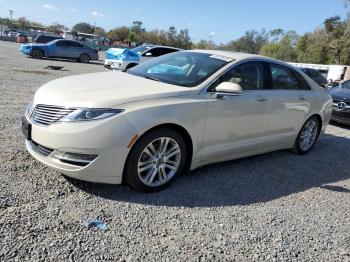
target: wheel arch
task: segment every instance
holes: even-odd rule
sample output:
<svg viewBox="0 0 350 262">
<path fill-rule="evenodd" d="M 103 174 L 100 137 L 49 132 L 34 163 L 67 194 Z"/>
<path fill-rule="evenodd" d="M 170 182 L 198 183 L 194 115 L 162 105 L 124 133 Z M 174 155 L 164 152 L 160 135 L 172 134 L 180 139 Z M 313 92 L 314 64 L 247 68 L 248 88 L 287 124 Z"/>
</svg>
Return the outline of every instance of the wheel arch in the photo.
<svg viewBox="0 0 350 262">
<path fill-rule="evenodd" d="M 45 51 L 41 48 L 37 47 L 33 47 L 31 51 L 31 56 L 35 50 L 39 51 L 44 55 L 42 56 L 46 56 L 46 55 Z"/>
<path fill-rule="evenodd" d="M 193 154 L 193 141 L 191 136 L 187 129 L 182 126 L 178 124 L 172 123 L 162 123 L 164 124 L 160 124 L 156 125 L 142 133 L 136 140 L 133 144 L 128 153 L 128 155 L 124 164 L 122 181 L 124 182 L 125 180 L 125 168 L 132 150 L 135 145 L 140 139 L 141 138 L 150 132 L 151 132 L 157 129 L 164 128 L 169 128 L 174 130 L 180 134 L 184 140 L 185 142 L 187 153 L 185 168 L 185 172 L 189 170 L 191 165 Z"/>
<path fill-rule="evenodd" d="M 139 63 L 132 62 L 128 64 L 125 68 L 126 69 L 131 69 L 133 67 L 137 66 L 138 64 Z"/>
<path fill-rule="evenodd" d="M 304 121 L 304 122 L 301 128 L 299 129 L 301 130 L 305 124 L 310 118 L 314 117 L 318 120 L 319 126 L 318 135 L 316 136 L 319 136 L 320 135 L 323 128 L 323 120 L 320 114 L 316 113 L 311 115 Z"/>
</svg>

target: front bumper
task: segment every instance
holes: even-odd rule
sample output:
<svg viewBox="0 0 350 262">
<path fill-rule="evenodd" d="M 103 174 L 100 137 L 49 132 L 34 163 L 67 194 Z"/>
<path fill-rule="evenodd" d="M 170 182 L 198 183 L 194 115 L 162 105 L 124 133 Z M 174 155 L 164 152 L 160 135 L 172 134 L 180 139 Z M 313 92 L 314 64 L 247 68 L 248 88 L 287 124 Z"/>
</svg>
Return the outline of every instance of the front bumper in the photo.
<svg viewBox="0 0 350 262">
<path fill-rule="evenodd" d="M 55 123 L 48 126 L 41 126 L 35 123 L 26 117 L 27 121 L 32 125 L 31 132 L 31 141 L 26 140 L 26 146 L 29 153 L 36 159 L 45 165 L 56 170 L 64 175 L 81 180 L 92 182 L 114 184 L 120 184 L 122 181 L 123 169 L 129 152 L 128 145 L 131 139 L 137 131 L 120 115 L 107 119 L 78 123 Z M 65 162 L 56 157 L 58 152 L 64 152 L 76 154 L 96 155 L 96 158 L 84 166 L 74 164 Z M 38 144 L 43 151 L 37 149 Z"/>
<path fill-rule="evenodd" d="M 333 109 L 331 120 L 344 124 L 346 124 L 350 125 L 350 109 L 342 110 Z"/>
<path fill-rule="evenodd" d="M 31 55 L 31 48 L 26 48 L 20 47 L 19 50 L 22 54 L 30 56 L 28 55 Z"/>
</svg>

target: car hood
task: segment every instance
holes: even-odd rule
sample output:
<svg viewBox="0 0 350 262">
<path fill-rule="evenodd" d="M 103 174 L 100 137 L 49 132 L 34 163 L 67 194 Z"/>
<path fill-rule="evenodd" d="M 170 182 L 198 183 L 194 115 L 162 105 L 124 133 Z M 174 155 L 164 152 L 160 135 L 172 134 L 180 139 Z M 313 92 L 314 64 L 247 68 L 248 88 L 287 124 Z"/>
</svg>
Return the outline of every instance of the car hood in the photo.
<svg viewBox="0 0 350 262">
<path fill-rule="evenodd" d="M 102 73 L 93 73 L 89 74 L 66 77 L 51 81 L 43 85 L 36 93 L 34 97 L 34 104 L 41 104 L 62 106 L 69 107 L 110 108 L 121 104 L 143 100 L 160 98 L 184 95 L 193 93 L 195 91 L 188 88 L 167 84 L 120 72 L 104 72 Z"/>
<path fill-rule="evenodd" d="M 334 89 L 330 90 L 330 93 L 333 99 L 345 101 L 349 101 L 350 103 L 350 89 L 342 88 L 332 88 Z"/>
</svg>

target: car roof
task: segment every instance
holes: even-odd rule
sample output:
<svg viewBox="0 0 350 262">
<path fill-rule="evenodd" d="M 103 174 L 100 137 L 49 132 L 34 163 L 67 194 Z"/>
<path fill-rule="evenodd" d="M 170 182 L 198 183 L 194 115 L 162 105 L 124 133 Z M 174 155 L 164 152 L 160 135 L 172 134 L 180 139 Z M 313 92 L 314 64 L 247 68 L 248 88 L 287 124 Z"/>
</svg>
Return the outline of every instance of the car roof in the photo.
<svg viewBox="0 0 350 262">
<path fill-rule="evenodd" d="M 169 46 L 157 45 L 144 45 L 145 47 L 156 48 L 168 48 L 176 50 L 180 50 L 179 51 L 183 49 L 181 49 Z"/>
<path fill-rule="evenodd" d="M 258 55 L 245 53 L 230 51 L 212 50 L 208 50 L 196 49 L 194 50 L 187 50 L 193 52 L 204 53 L 214 55 L 222 56 L 234 59 L 235 60 L 251 59 L 256 58 L 262 58 L 270 60 L 275 60 L 273 59 Z M 278 61 L 277 59 L 276 61 Z"/>
</svg>

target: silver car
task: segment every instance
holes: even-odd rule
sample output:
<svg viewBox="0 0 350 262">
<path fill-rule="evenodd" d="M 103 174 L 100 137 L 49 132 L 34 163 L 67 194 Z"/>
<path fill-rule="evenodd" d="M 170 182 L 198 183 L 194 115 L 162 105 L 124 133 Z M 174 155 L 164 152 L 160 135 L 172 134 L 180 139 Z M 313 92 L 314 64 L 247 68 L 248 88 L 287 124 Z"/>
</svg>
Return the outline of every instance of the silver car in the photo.
<svg viewBox="0 0 350 262">
<path fill-rule="evenodd" d="M 283 62 L 259 56 L 230 52 L 196 50 L 177 52 L 153 59 L 124 72 L 106 72 L 67 77 L 49 82 L 43 86 L 36 92 L 33 103 L 29 105 L 22 121 L 22 126 L 28 151 L 39 161 L 70 177 L 95 182 L 118 184 L 124 181 L 137 190 L 154 191 L 162 189 L 170 184 L 180 174 L 207 164 L 250 156 L 283 149 L 292 149 L 299 154 L 308 153 L 314 146 L 318 138 L 324 131 L 329 122 L 332 111 L 332 100 L 327 92 L 301 71 Z"/>
</svg>

